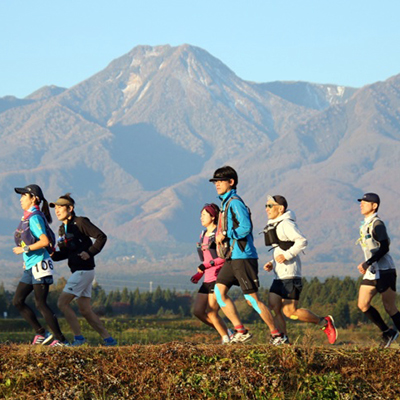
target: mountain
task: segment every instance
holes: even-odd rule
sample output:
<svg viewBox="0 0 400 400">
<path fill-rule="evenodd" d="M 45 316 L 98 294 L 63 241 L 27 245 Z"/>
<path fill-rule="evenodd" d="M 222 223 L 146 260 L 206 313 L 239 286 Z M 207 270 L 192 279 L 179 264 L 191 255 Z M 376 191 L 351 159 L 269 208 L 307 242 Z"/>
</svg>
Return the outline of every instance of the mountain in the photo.
<svg viewBox="0 0 400 400">
<path fill-rule="evenodd" d="M 358 89 L 348 87 L 333 85 L 314 84 L 306 82 L 282 82 L 278 81 L 274 82 L 260 84 L 261 88 L 295 104 L 318 110 L 323 110 L 335 104 L 340 104 L 348 100 Z"/>
<path fill-rule="evenodd" d="M 359 89 L 303 82 L 254 83 L 242 80 L 220 61 L 202 49 L 188 45 L 175 46 L 139 46 L 111 63 L 102 71 L 69 89 L 51 86 L 40 89 L 25 99 L 0 98 L 0 247 L 4 265 L 4 278 L 8 283 L 16 274 L 8 267 L 17 265 L 11 250 L 11 236 L 21 213 L 17 196 L 12 188 L 35 182 L 41 185 L 50 201 L 69 191 L 77 201 L 77 213 L 87 215 L 107 232 L 109 241 L 99 262 L 99 271 L 117 284 L 116 275 L 128 278 L 163 276 L 164 283 L 171 276 L 187 278 L 197 264 L 194 246 L 200 232 L 199 213 L 203 203 L 217 201 L 214 187 L 208 181 L 214 170 L 225 164 L 232 165 L 239 172 L 239 192 L 251 208 L 256 233 L 266 224 L 264 205 L 267 193 L 285 195 L 309 241 L 309 246 L 303 258 L 304 272 L 307 276 L 355 275 L 355 266 L 361 261 L 361 249 L 354 247 L 360 217 L 357 200 L 365 191 L 377 191 L 382 197 L 381 215 L 387 221 L 393 244 L 400 240 L 400 213 L 395 206 L 400 186 L 394 170 L 398 170 L 399 144 L 400 75 Z M 262 263 L 270 257 L 262 243 L 262 236 L 255 236 Z M 397 247 L 392 245 L 394 254 L 398 255 Z"/>
<path fill-rule="evenodd" d="M 58 87 L 54 85 L 49 85 L 51 86 L 46 86 L 39 89 L 28 96 L 27 95 L 26 99 L 37 100 L 46 100 L 54 96 L 56 96 L 62 93 L 68 89 L 64 88 Z"/>
<path fill-rule="evenodd" d="M 10 109 L 24 105 L 29 104 L 33 102 L 28 99 L 19 99 L 13 96 L 6 96 L 1 98 L 0 99 L 0 113 L 1 113 Z"/>
</svg>

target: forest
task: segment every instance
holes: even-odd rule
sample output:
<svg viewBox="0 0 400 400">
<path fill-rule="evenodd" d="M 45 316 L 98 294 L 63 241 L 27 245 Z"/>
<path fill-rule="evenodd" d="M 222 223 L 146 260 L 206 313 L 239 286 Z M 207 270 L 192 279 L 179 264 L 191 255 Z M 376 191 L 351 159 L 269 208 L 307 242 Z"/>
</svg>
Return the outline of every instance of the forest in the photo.
<svg viewBox="0 0 400 400">
<path fill-rule="evenodd" d="M 151 316 L 157 316 L 161 317 L 172 316 L 186 318 L 191 316 L 192 306 L 197 292 L 180 292 L 175 290 L 156 288 L 153 292 L 136 290 L 132 291 L 125 289 L 106 292 L 99 284 L 93 286 L 92 301 L 94 309 L 100 316 L 111 317 L 122 316 L 126 317 Z M 349 277 L 342 279 L 338 277 L 331 277 L 322 282 L 317 278 L 303 279 L 303 289 L 300 300 L 300 306 L 311 310 L 321 316 L 328 314 L 333 315 L 337 326 L 341 328 L 347 328 L 368 321 L 357 307 L 357 300 L 359 281 Z M 247 304 L 239 288 L 233 288 L 230 292 L 231 296 L 235 301 L 244 322 L 251 323 L 258 320 L 258 316 Z M 13 293 L 5 289 L 1 282 L 0 287 L 0 315 L 4 316 L 5 311 L 10 318 L 20 317 L 17 311 L 12 304 Z M 58 316 L 62 316 L 57 307 L 57 300 L 66 282 L 62 277 L 51 289 L 48 299 L 48 303 Z M 383 316 L 385 315 L 379 296 L 375 296 L 374 303 Z M 261 288 L 259 293 L 261 298 L 267 303 L 268 289 Z M 32 294 L 28 299 L 28 304 L 33 305 L 34 300 Z M 399 294 L 397 302 L 399 304 Z"/>
</svg>

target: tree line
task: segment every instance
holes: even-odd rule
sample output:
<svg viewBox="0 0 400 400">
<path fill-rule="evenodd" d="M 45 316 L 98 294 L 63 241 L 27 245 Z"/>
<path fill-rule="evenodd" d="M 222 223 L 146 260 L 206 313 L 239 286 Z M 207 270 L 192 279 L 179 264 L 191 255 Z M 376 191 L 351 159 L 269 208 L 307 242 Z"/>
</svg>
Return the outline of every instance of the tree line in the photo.
<svg viewBox="0 0 400 400">
<path fill-rule="evenodd" d="M 110 317 L 123 315 L 128 317 L 147 316 L 155 316 L 164 317 L 168 316 L 187 317 L 192 316 L 192 306 L 197 292 L 180 292 L 175 290 L 163 289 L 159 286 L 152 292 L 146 291 L 124 289 L 107 292 L 99 285 L 95 284 L 93 288 L 92 297 L 93 308 L 99 315 Z M 368 321 L 357 307 L 358 290 L 361 277 L 357 280 L 349 277 L 343 279 L 336 277 L 331 277 L 322 282 L 317 278 L 307 279 L 303 277 L 303 289 L 300 300 L 300 306 L 311 310 L 321 316 L 329 314 L 333 315 L 337 326 L 344 328 L 354 326 Z M 248 323 L 257 321 L 259 317 L 247 304 L 240 290 L 232 290 L 232 296 L 244 321 Z M 12 304 L 13 293 L 5 289 L 3 283 L 0 283 L 0 318 L 5 311 L 9 317 L 19 317 L 19 313 Z M 62 277 L 51 289 L 48 299 L 48 303 L 58 316 L 62 316 L 57 306 L 57 300 L 67 281 Z M 267 303 L 269 289 L 261 288 L 259 293 L 262 300 Z M 385 315 L 379 296 L 377 296 L 373 303 L 376 308 Z M 33 296 L 29 296 L 27 303 L 33 305 Z M 400 304 L 400 296 L 398 295 L 396 304 Z"/>
</svg>

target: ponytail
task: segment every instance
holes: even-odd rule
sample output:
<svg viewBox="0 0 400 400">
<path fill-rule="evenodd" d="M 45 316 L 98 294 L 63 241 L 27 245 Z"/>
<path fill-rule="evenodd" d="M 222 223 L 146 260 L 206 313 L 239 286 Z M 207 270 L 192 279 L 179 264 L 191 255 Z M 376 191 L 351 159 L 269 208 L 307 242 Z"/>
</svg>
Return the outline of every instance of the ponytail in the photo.
<svg viewBox="0 0 400 400">
<path fill-rule="evenodd" d="M 52 223 L 52 219 L 49 207 L 49 205 L 46 199 L 44 199 L 43 202 L 41 210 L 44 215 L 45 216 L 48 223 L 50 224 Z"/>
</svg>

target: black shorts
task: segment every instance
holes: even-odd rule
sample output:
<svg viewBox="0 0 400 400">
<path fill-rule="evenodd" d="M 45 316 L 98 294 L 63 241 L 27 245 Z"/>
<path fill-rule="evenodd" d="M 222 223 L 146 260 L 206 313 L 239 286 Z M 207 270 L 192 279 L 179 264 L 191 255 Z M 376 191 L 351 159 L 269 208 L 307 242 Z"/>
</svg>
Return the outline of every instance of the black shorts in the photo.
<svg viewBox="0 0 400 400">
<path fill-rule="evenodd" d="M 270 289 L 270 293 L 274 293 L 280 296 L 282 299 L 299 300 L 301 292 L 303 287 L 301 278 L 296 278 L 292 279 L 286 279 L 280 280 L 276 279 L 274 280 Z"/>
<path fill-rule="evenodd" d="M 395 269 L 392 269 L 388 270 L 380 271 L 380 278 L 376 280 L 371 280 L 363 279 L 361 283 L 361 285 L 372 286 L 376 287 L 378 293 L 383 293 L 389 288 L 390 288 L 394 291 L 396 291 L 396 280 L 397 276 L 396 271 Z"/>
<path fill-rule="evenodd" d="M 240 286 L 244 294 L 250 294 L 258 292 L 259 283 L 258 274 L 258 259 L 230 259 L 226 260 L 218 275 L 216 283 L 223 284 L 229 288 L 233 285 Z"/>
<path fill-rule="evenodd" d="M 209 294 L 214 293 L 214 291 L 215 283 L 217 282 L 213 281 L 215 282 L 203 283 L 201 286 L 198 292 L 199 293 L 205 294 Z"/>
</svg>

